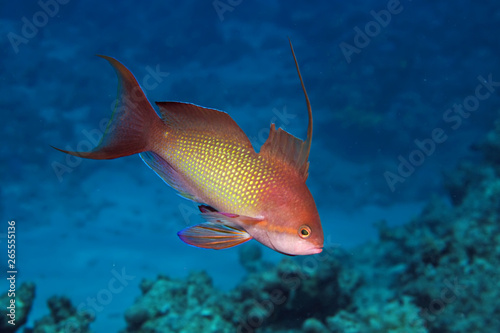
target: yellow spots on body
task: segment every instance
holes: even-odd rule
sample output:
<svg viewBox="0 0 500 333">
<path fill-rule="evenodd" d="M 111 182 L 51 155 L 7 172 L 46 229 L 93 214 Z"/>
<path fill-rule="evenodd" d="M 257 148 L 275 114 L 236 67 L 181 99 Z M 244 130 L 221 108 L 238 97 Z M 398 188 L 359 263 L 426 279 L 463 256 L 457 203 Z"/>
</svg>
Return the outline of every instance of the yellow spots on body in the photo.
<svg viewBox="0 0 500 333">
<path fill-rule="evenodd" d="M 228 212 L 235 212 L 244 209 L 250 209 L 259 203 L 266 196 L 270 194 L 266 191 L 276 185 L 276 175 L 271 162 L 264 159 L 238 142 L 234 142 L 212 137 L 208 134 L 188 132 L 179 134 L 176 138 L 170 137 L 171 142 L 167 151 L 168 161 L 170 163 L 192 180 L 194 186 L 199 189 L 205 198 L 211 198 L 207 202 L 227 209 Z"/>
</svg>

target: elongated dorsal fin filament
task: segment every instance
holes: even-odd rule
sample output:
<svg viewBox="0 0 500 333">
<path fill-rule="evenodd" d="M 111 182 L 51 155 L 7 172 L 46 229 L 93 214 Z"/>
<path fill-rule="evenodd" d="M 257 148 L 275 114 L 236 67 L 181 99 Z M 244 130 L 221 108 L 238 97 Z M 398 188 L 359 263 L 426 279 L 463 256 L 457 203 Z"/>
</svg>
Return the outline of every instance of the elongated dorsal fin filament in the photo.
<svg viewBox="0 0 500 333">
<path fill-rule="evenodd" d="M 296 58 L 291 40 L 289 39 L 290 46 L 296 67 L 297 71 L 301 84 L 305 96 L 308 112 L 308 120 L 309 118 L 308 124 L 307 137 L 305 141 L 305 148 L 302 153 L 306 155 L 303 158 L 307 163 L 309 156 L 311 146 L 313 129 L 313 125 L 312 110 L 309 98 L 302 78 L 297 59 Z"/>
<path fill-rule="evenodd" d="M 296 169 L 300 177 L 305 181 L 308 175 L 308 170 L 309 164 L 308 159 L 311 146 L 312 134 L 312 112 L 309 99 L 301 75 L 298 64 L 291 41 L 290 40 L 290 45 L 298 74 L 305 96 L 308 109 L 309 117 L 308 131 L 306 140 L 304 141 L 283 130 L 282 128 L 276 129 L 275 124 L 271 124 L 269 136 L 263 146 L 261 147 L 260 154 L 267 155 L 271 158 L 276 158 L 286 162 L 287 164 Z"/>
</svg>

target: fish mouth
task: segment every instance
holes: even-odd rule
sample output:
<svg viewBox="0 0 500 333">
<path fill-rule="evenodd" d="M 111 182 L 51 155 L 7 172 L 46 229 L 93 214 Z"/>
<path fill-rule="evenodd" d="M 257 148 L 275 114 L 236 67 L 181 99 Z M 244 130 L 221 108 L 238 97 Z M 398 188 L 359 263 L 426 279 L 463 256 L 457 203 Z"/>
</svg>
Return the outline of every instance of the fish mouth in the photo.
<svg viewBox="0 0 500 333">
<path fill-rule="evenodd" d="M 323 250 L 323 248 L 321 247 L 314 247 L 310 249 L 310 254 L 317 254 L 322 252 Z"/>
</svg>

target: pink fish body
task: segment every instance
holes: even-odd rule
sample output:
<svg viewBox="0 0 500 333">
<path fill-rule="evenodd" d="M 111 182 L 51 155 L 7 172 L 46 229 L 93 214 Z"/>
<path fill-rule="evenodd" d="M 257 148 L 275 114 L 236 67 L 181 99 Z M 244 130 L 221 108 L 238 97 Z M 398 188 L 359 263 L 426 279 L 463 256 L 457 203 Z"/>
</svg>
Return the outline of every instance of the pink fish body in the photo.
<svg viewBox="0 0 500 333">
<path fill-rule="evenodd" d="M 89 152 L 74 152 L 57 149 L 72 155 L 94 159 L 111 159 L 139 153 L 144 162 L 183 197 L 200 203 L 200 213 L 206 222 L 184 229 L 178 233 L 180 239 L 191 245 L 204 248 L 219 249 L 232 247 L 254 238 L 261 243 L 279 252 L 290 255 L 307 255 L 321 252 L 323 245 L 323 232 L 318 212 L 313 198 L 306 184 L 308 173 L 308 162 L 312 133 L 312 114 L 309 101 L 292 47 L 292 52 L 307 103 L 309 115 L 308 137 L 305 142 L 271 124 L 270 136 L 257 154 L 253 148 L 247 136 L 227 113 L 186 103 L 174 102 L 156 102 L 160 112 L 159 118 L 130 71 L 115 59 L 105 56 L 117 72 L 121 85 L 118 102 L 104 137 L 96 148 Z"/>
</svg>

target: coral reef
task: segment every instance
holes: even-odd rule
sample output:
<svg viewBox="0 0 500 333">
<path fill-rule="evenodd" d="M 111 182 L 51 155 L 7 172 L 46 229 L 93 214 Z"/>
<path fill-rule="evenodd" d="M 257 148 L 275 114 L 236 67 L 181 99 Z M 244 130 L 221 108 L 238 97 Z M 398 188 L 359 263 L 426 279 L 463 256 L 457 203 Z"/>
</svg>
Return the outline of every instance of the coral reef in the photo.
<svg viewBox="0 0 500 333">
<path fill-rule="evenodd" d="M 161 275 L 156 281 L 143 280 L 141 284 L 142 295 L 125 315 L 129 327 L 122 333 L 155 332 L 160 328 L 162 332 L 234 332 L 235 328 L 240 332 L 251 332 L 262 327 L 262 332 L 276 332 L 284 327 L 291 329 L 303 325 L 312 329 L 318 326 L 319 319 L 323 320 L 330 314 L 348 307 L 352 301 L 351 296 L 362 283 L 361 274 L 352 268 L 345 253 L 334 248 L 328 248 L 319 256 L 302 258 L 298 260 L 285 259 L 273 268 L 249 274 L 245 280 L 233 290 L 225 293 L 215 290 L 210 279 L 204 272 L 191 273 L 186 280 L 174 280 Z M 255 263 L 250 267 L 256 267 L 261 260 L 258 248 L 254 248 L 250 251 Z M 248 252 L 242 250 L 241 255 L 246 258 Z M 318 320 L 311 321 L 312 316 Z"/>
<path fill-rule="evenodd" d="M 328 317 L 326 321 L 329 331 L 325 332 L 340 333 L 356 333 L 360 332 L 373 333 L 427 333 L 424 320 L 420 316 L 418 308 L 411 297 L 405 296 L 398 297 L 395 292 L 387 289 L 376 289 L 372 287 L 368 287 L 355 299 L 356 307 L 356 311 L 352 312 L 342 310 L 334 316 Z"/>
<path fill-rule="evenodd" d="M 222 294 L 215 289 L 209 276 L 203 272 L 193 272 L 184 280 L 171 279 L 160 275 L 156 281 L 142 280 L 140 287 L 143 294 L 124 315 L 128 325 L 126 330 L 121 332 L 125 333 L 140 332 L 144 333 L 163 332 L 167 333 L 174 332 L 234 332 L 233 325 L 223 318 L 224 307 L 231 307 L 232 305 L 224 301 Z"/>
<path fill-rule="evenodd" d="M 69 299 L 65 297 L 53 296 L 46 302 L 50 310 L 50 314 L 36 321 L 32 333 L 51 333 L 68 332 L 89 333 L 91 332 L 89 328 L 90 324 L 94 319 L 88 313 L 81 311 L 77 311 Z"/>
<path fill-rule="evenodd" d="M 367 284 L 360 271 L 355 268 L 353 257 L 337 248 L 326 248 L 322 255 L 294 259 L 286 258 L 273 268 L 249 274 L 240 285 L 231 291 L 223 293 L 213 288 L 210 278 L 203 272 L 191 273 L 186 280 L 173 280 L 162 275 L 155 281 L 145 280 L 141 283 L 142 295 L 128 311 L 125 316 L 129 327 L 122 333 L 181 332 L 280 332 L 286 333 L 301 332 L 318 333 L 339 332 L 400 332 L 423 333 L 427 331 L 412 298 L 408 296 L 397 297 L 396 293 L 387 289 L 379 289 Z M 252 255 L 257 261 L 262 259 L 257 255 Z"/>
<path fill-rule="evenodd" d="M 243 332 L 250 332 L 260 328 L 262 332 L 275 332 L 285 329 L 290 330 L 304 325 L 308 327 L 317 327 L 317 321 L 324 321 L 326 317 L 335 313 L 341 309 L 349 308 L 352 303 L 352 297 L 363 282 L 360 272 L 354 269 L 348 255 L 337 248 L 328 247 L 319 255 L 311 257 L 289 258 L 284 259 L 274 268 L 255 274 L 251 274 L 234 290 L 229 294 L 236 306 L 232 311 L 234 316 L 238 318 L 239 329 Z M 311 321 L 312 317 L 316 321 Z"/>
</svg>

